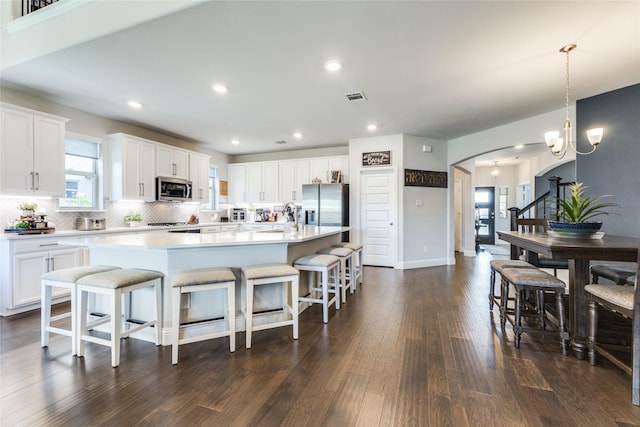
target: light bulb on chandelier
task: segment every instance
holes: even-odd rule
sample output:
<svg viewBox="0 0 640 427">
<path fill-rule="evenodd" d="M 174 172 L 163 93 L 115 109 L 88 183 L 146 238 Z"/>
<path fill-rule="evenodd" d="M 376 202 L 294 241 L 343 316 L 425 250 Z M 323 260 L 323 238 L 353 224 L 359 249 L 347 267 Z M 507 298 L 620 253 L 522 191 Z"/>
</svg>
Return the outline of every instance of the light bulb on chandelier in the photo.
<svg viewBox="0 0 640 427">
<path fill-rule="evenodd" d="M 576 148 L 576 143 L 573 139 L 572 126 L 569 115 L 569 89 L 570 85 L 569 72 L 569 53 L 577 47 L 576 43 L 561 47 L 560 52 L 566 54 L 566 81 L 565 104 L 565 109 L 566 115 L 564 129 L 564 138 L 560 137 L 560 131 L 549 131 L 544 134 L 546 144 L 551 150 L 552 154 L 560 158 L 564 157 L 569 146 L 576 154 L 585 155 L 593 153 L 597 148 L 601 141 L 604 133 L 603 128 L 595 128 L 587 130 L 587 138 L 592 147 L 590 151 L 586 152 L 581 152 Z"/>
</svg>

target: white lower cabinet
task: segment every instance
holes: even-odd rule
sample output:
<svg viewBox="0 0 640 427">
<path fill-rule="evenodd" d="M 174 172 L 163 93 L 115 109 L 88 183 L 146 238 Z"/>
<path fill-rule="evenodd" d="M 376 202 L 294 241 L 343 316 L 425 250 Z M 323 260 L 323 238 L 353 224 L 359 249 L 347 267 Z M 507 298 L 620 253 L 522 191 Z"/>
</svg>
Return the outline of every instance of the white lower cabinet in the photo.
<svg viewBox="0 0 640 427">
<path fill-rule="evenodd" d="M 39 307 L 41 298 L 40 281 L 40 276 L 46 272 L 84 265 L 83 248 L 72 246 L 61 246 L 57 244 L 58 239 L 29 239 L 31 240 L 19 241 L 11 240 L 2 242 L 2 298 L 1 315 L 13 314 L 33 309 Z M 54 289 L 53 297 L 63 297 L 68 295 L 68 291 L 63 289 Z"/>
</svg>

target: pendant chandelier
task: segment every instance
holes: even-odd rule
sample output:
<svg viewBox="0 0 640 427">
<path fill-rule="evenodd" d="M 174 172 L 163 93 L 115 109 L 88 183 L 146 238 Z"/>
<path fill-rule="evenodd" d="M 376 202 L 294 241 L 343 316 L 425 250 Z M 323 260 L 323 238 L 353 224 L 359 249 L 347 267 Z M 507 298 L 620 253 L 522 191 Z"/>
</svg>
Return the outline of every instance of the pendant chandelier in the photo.
<svg viewBox="0 0 640 427">
<path fill-rule="evenodd" d="M 566 114 L 564 128 L 564 137 L 560 137 L 560 131 L 550 131 L 545 133 L 545 142 L 555 156 L 560 158 L 564 157 L 569 146 L 576 154 L 583 155 L 587 155 L 593 153 L 597 148 L 603 137 L 603 128 L 595 128 L 587 130 L 587 137 L 592 149 L 587 152 L 579 152 L 576 146 L 576 142 L 573 139 L 572 126 L 569 115 L 569 89 L 570 85 L 569 70 L 569 53 L 576 48 L 577 44 L 569 44 L 561 48 L 558 52 L 566 54 L 566 81 L 565 104 L 565 110 Z"/>
<path fill-rule="evenodd" d="M 498 167 L 498 162 L 496 161 L 494 161 L 494 166 L 491 171 L 490 173 L 493 178 L 497 178 L 500 173 L 500 171 Z"/>
</svg>

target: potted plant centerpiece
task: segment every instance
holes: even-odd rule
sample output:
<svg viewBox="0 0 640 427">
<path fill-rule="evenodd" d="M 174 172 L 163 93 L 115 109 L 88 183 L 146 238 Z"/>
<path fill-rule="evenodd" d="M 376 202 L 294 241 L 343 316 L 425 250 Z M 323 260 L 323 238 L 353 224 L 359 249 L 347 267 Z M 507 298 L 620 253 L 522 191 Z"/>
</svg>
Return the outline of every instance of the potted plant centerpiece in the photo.
<svg viewBox="0 0 640 427">
<path fill-rule="evenodd" d="M 124 217 L 125 222 L 131 227 L 136 227 L 140 226 L 142 221 L 142 217 L 140 213 L 132 211 L 129 211 Z"/>
<path fill-rule="evenodd" d="M 614 203 L 604 203 L 600 201 L 606 197 L 610 197 L 610 195 L 604 195 L 596 197 L 586 197 L 584 194 L 586 187 L 583 183 L 577 183 L 570 185 L 570 197 L 565 199 L 559 197 L 557 200 L 558 208 L 558 215 L 562 221 L 548 221 L 549 227 L 552 231 L 556 232 L 568 237 L 588 237 L 597 233 L 600 229 L 602 225 L 602 221 L 588 221 L 596 217 L 602 215 L 609 215 L 607 208 L 619 206 Z"/>
</svg>

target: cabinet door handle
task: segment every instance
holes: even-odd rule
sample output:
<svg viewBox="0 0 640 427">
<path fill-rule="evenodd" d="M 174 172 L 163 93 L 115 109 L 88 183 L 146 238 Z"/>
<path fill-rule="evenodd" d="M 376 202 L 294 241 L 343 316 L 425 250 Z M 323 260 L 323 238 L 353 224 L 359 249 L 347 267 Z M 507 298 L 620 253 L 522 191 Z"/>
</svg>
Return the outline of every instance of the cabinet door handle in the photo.
<svg viewBox="0 0 640 427">
<path fill-rule="evenodd" d="M 176 163 L 173 163 L 172 166 L 172 172 L 175 177 L 176 174 Z"/>
<path fill-rule="evenodd" d="M 54 257 L 50 257 L 49 259 L 50 263 L 50 267 L 49 271 L 54 271 L 55 269 L 55 259 Z"/>
<path fill-rule="evenodd" d="M 49 258 L 47 257 L 45 258 L 43 258 L 43 271 L 45 272 L 49 272 Z"/>
<path fill-rule="evenodd" d="M 34 172 L 30 172 L 30 175 L 31 181 L 29 185 L 29 189 L 32 190 L 34 190 L 34 185 L 35 181 L 34 176 Z"/>
<path fill-rule="evenodd" d="M 292 192 L 292 200 L 296 200 L 296 192 L 294 189 Z"/>
<path fill-rule="evenodd" d="M 35 175 L 37 179 L 37 182 L 35 190 L 39 190 L 39 172 L 36 172 Z"/>
<path fill-rule="evenodd" d="M 144 190 L 144 183 L 142 183 L 140 184 L 141 188 L 141 192 L 140 196 L 144 196 L 145 191 Z"/>
<path fill-rule="evenodd" d="M 41 244 L 38 246 L 43 247 L 58 246 L 58 243 L 51 243 L 47 244 Z"/>
</svg>

